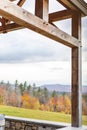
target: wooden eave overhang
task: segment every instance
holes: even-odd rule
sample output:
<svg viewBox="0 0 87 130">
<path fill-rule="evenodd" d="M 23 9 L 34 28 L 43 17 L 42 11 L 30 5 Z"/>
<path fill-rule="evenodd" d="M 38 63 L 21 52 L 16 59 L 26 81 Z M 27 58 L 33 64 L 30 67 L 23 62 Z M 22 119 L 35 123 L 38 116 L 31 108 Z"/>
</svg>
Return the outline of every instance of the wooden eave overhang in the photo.
<svg viewBox="0 0 87 130">
<path fill-rule="evenodd" d="M 62 5 L 68 9 L 75 11 L 76 11 L 82 14 L 82 16 L 87 16 L 87 3 L 83 0 L 57 0 L 58 2 L 62 4 Z"/>
<path fill-rule="evenodd" d="M 48 3 L 47 1 L 49 0 L 44 1 L 41 3 L 39 3 L 42 1 L 38 0 L 35 0 L 38 2 L 35 9 L 35 15 L 34 15 L 23 9 L 21 7 L 23 4 L 26 0 L 19 0 L 19 1 L 16 6 L 11 2 L 9 1 L 16 1 L 14 0 L 0 0 L 0 14 L 3 18 L 4 19 L 0 18 L 0 22 L 2 23 L 2 26 L 0 26 L 0 33 L 5 33 L 11 31 L 20 29 L 24 28 L 28 28 L 32 30 L 48 37 L 58 42 L 60 42 L 65 45 L 71 47 L 77 47 L 79 46 L 81 42 L 77 39 L 70 35 L 69 35 L 63 31 L 53 25 L 53 22 L 60 20 L 66 19 L 68 18 L 72 18 L 73 13 L 77 13 L 84 16 L 87 16 L 87 5 L 85 1 L 81 0 L 56 0 L 64 6 L 66 7 L 66 10 L 64 10 L 56 12 L 49 14 L 48 15 L 47 9 Z M 40 8 L 40 13 L 38 12 L 38 8 L 40 5 L 40 4 L 44 5 L 42 6 L 41 10 Z M 13 21 L 12 23 L 8 21 Z M 44 16 L 43 14 L 44 11 Z M 18 7 L 19 5 L 20 7 Z"/>
<path fill-rule="evenodd" d="M 78 47 L 80 45 L 80 41 L 72 36 L 71 36 L 58 28 L 50 24 L 44 20 L 32 14 L 18 6 L 13 4 L 13 3 L 7 0 L 0 0 L 0 15 L 7 19 L 8 19 L 15 22 L 16 23 L 19 24 L 19 26 L 20 24 L 19 28 L 22 28 L 20 27 L 21 26 L 25 28 L 26 28 L 30 29 L 34 31 L 50 38 L 67 46 L 72 47 Z M 14 29 L 17 29 L 18 26 L 15 24 Z M 8 26 L 4 26 L 5 27 L 9 26 L 8 27 L 9 30 L 11 30 L 10 26 L 6 25 Z M 13 24 L 12 25 L 13 27 Z"/>
</svg>

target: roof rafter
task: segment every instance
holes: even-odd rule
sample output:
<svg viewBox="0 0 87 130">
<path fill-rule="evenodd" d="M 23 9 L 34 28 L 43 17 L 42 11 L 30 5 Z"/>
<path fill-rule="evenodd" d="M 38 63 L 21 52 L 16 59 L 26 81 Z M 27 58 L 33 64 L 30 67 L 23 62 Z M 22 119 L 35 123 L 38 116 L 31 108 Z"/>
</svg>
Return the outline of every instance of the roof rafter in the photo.
<svg viewBox="0 0 87 130">
<path fill-rule="evenodd" d="M 59 12 L 54 12 L 49 14 L 49 21 L 50 23 L 53 22 L 61 20 L 67 19 L 72 17 L 72 12 L 73 14 L 72 10 L 69 10 L 65 9 L 67 10 L 57 11 Z"/>
<path fill-rule="evenodd" d="M 17 4 L 18 6 L 22 6 L 26 0 L 20 0 Z"/>
<path fill-rule="evenodd" d="M 11 23 L 9 24 L 8 24 L 4 26 L 0 26 L 0 33 L 6 33 L 12 31 L 18 30 L 21 29 L 25 28 L 15 23 Z"/>
<path fill-rule="evenodd" d="M 58 28 L 57 28 L 50 24 L 40 18 L 37 17 L 25 10 L 18 6 L 7 0 L 0 0 L 0 15 L 1 15 L 6 18 L 12 21 L 13 21 L 18 24 L 26 28 L 30 29 L 34 31 L 50 38 L 67 46 L 72 47 L 78 47 L 80 42 L 79 40 L 71 36 L 63 31 L 62 31 Z"/>
<path fill-rule="evenodd" d="M 74 10 L 81 13 L 82 15 L 87 16 L 87 3 L 83 0 L 57 0 L 57 1 L 67 8 L 73 10 Z"/>
</svg>

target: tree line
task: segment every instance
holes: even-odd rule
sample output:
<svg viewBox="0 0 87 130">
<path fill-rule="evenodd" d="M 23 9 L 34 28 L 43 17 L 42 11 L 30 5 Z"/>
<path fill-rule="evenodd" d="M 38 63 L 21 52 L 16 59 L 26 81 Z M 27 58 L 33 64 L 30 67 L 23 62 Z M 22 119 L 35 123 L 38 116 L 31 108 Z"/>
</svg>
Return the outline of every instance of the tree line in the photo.
<svg viewBox="0 0 87 130">
<path fill-rule="evenodd" d="M 9 82 L 5 83 L 1 81 L 0 84 L 0 104 L 3 105 L 18 107 L 23 108 L 31 109 L 35 109 L 45 111 L 59 112 L 63 112 L 67 114 L 70 114 L 71 112 L 71 94 L 69 93 L 58 93 L 58 92 L 54 90 L 55 91 L 50 91 L 46 88 L 38 87 L 34 84 L 33 85 L 27 84 L 26 80 L 24 83 L 18 83 L 17 79 L 14 84 L 15 85 L 11 85 Z M 87 94 L 84 94 L 82 100 L 83 114 L 86 115 L 87 115 Z"/>
</svg>

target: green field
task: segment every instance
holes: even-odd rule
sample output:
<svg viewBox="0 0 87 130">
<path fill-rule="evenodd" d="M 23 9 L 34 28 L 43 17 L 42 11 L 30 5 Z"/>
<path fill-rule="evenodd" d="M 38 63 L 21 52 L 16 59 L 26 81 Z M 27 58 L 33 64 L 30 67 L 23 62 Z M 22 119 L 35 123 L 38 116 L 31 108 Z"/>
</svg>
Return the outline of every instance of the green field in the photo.
<svg viewBox="0 0 87 130">
<path fill-rule="evenodd" d="M 60 122 L 65 122 L 70 123 L 71 117 L 70 115 L 62 113 L 50 112 L 37 110 L 33 110 L 20 108 L 12 107 L 8 106 L 4 106 L 0 105 L 0 114 L 4 114 L 9 116 L 13 116 L 22 117 L 35 119 L 46 120 Z M 83 116 L 82 118 L 83 122 L 83 125 L 87 125 L 87 116 Z"/>
</svg>

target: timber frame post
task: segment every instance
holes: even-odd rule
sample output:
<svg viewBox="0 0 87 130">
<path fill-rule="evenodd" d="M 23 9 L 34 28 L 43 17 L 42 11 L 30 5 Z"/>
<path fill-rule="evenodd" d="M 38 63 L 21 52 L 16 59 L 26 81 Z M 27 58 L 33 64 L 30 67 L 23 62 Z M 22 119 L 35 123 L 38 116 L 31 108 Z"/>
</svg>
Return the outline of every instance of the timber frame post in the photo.
<svg viewBox="0 0 87 130">
<path fill-rule="evenodd" d="M 36 0 L 35 3 L 35 15 L 39 17 L 40 18 L 41 18 L 47 22 L 49 21 L 49 16 L 48 18 L 49 14 L 48 16 L 49 4 L 49 0 Z"/>
<path fill-rule="evenodd" d="M 82 93 L 81 95 L 82 91 L 81 88 L 82 90 L 82 64 L 81 66 L 82 62 L 82 57 L 81 52 L 82 54 L 82 48 L 81 50 L 82 46 L 80 42 L 79 47 L 73 47 L 72 50 L 72 117 L 71 122 L 72 120 L 72 126 L 75 127 L 81 127 L 82 125 Z M 78 39 L 81 40 L 81 14 L 74 13 L 72 17 L 72 35 Z"/>
</svg>

